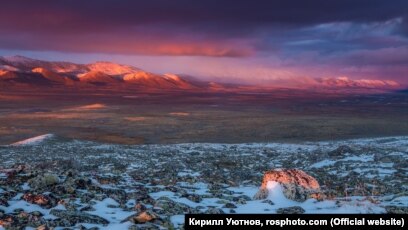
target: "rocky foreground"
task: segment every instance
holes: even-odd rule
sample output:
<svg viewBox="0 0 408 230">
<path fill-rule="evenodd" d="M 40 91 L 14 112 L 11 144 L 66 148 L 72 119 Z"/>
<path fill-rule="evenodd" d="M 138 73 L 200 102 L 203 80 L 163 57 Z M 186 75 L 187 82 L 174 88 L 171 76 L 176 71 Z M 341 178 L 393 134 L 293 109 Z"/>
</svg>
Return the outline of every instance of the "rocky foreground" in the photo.
<svg viewBox="0 0 408 230">
<path fill-rule="evenodd" d="M 408 137 L 365 139 L 345 141 L 292 144 L 189 144 L 167 145 L 139 145 L 135 146 L 111 145 L 74 140 L 66 140 L 50 135 L 0 147 L 0 228 L 17 229 L 182 229 L 185 213 L 408 213 Z M 289 174 L 300 175 L 308 182 L 303 189 L 293 188 L 278 180 L 275 174 L 263 179 L 264 171 L 282 168 L 297 169 L 303 171 L 289 171 Z M 291 182 L 300 180 L 284 179 Z"/>
</svg>

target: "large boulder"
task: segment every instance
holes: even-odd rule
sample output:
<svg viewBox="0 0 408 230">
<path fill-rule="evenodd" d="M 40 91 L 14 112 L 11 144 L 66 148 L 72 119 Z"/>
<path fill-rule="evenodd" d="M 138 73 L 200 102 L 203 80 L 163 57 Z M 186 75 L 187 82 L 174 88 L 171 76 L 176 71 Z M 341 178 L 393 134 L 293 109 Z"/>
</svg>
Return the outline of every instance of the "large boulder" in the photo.
<svg viewBox="0 0 408 230">
<path fill-rule="evenodd" d="M 319 184 L 317 180 L 303 171 L 296 169 L 277 169 L 271 170 L 265 172 L 260 190 L 258 192 L 254 197 L 254 199 L 267 199 L 269 192 L 267 186 L 268 182 L 271 181 L 278 182 L 282 186 L 285 197 L 292 200 L 302 202 L 310 198 L 321 199 L 322 197 Z"/>
</svg>

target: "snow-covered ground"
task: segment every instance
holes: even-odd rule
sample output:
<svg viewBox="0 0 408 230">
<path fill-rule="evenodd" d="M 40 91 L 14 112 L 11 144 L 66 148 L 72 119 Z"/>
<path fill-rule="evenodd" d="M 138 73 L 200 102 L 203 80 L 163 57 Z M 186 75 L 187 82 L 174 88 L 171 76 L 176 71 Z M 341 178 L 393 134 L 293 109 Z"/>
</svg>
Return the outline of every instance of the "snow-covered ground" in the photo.
<svg viewBox="0 0 408 230">
<path fill-rule="evenodd" d="M 0 147 L 0 193 L 8 205 L 0 203 L 0 210 L 9 215 L 17 215 L 15 210 L 21 209 L 28 213 L 40 212 L 44 224 L 61 227 L 61 218 L 50 214 L 52 209 L 77 211 L 81 214 L 90 214 L 107 220 L 109 224 L 100 224 L 84 219 L 84 222 L 69 222 L 74 226 L 92 227 L 97 226 L 103 229 L 126 229 L 135 224 L 127 217 L 138 214 L 145 209 L 161 218 L 151 222 L 137 225 L 154 225 L 166 228 L 171 225 L 178 229 L 183 223 L 185 213 L 275 213 L 287 208 L 296 207 L 306 213 L 385 213 L 391 210 L 408 210 L 408 137 L 394 137 L 326 142 L 308 142 L 296 144 L 273 143 L 222 144 L 200 143 L 192 143 L 169 145 L 115 145 L 73 140 L 61 140 L 53 135 L 45 135 L 26 140 L 13 145 Z M 303 170 L 317 179 L 326 198 L 322 200 L 309 199 L 303 202 L 299 202 L 287 199 L 283 194 L 281 184 L 273 182 L 268 183 L 269 195 L 265 200 L 254 200 L 253 197 L 259 188 L 264 171 L 277 168 L 294 168 Z M 24 200 L 22 196 L 27 193 L 48 195 L 59 201 L 52 207 L 46 207 Z M 40 181 L 47 174 L 57 175 L 59 179 L 54 184 L 43 187 L 36 185 L 35 180 Z M 23 170 L 16 170 L 19 165 L 25 165 Z M 43 141 L 53 136 L 53 142 Z M 30 227 L 37 227 L 32 222 Z"/>
</svg>

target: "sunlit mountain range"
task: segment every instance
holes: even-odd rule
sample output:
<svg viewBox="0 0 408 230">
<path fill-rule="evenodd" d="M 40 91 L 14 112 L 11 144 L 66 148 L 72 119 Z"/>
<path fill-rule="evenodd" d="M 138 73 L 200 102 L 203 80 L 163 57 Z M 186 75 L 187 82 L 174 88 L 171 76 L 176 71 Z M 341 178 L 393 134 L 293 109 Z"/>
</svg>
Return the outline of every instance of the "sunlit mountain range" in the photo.
<svg viewBox="0 0 408 230">
<path fill-rule="evenodd" d="M 89 64 L 77 64 L 69 62 L 60 62 L 37 60 L 22 56 L 10 56 L 6 57 L 0 57 L 0 87 L 21 87 L 64 88 L 73 88 L 77 89 L 88 88 L 106 88 L 113 89 L 134 88 L 150 90 L 205 90 L 216 91 L 223 90 L 256 89 L 260 90 L 273 89 L 274 85 L 245 85 L 210 82 L 186 75 L 178 74 L 158 74 L 146 71 L 136 67 L 109 62 L 97 62 Z M 398 82 L 389 80 L 372 80 L 364 79 L 356 80 L 345 77 L 332 78 L 328 77 L 326 78 L 316 78 L 300 87 L 306 89 L 366 89 L 398 89 L 401 87 Z"/>
</svg>

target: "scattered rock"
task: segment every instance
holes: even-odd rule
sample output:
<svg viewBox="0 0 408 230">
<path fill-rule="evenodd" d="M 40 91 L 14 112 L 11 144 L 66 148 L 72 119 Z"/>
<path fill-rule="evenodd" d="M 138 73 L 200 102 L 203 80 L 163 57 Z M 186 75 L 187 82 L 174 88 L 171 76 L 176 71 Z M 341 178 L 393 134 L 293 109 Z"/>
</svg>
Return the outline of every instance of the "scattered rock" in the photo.
<svg viewBox="0 0 408 230">
<path fill-rule="evenodd" d="M 40 213 L 34 213 L 36 215 L 33 215 L 33 213 L 29 213 L 22 211 L 16 216 L 17 218 L 18 224 L 15 225 L 19 226 L 23 225 L 38 226 L 42 225 L 46 222 L 45 221 L 42 217 L 41 219 L 42 214 Z"/>
<path fill-rule="evenodd" d="M 30 186 L 31 187 L 35 189 L 43 189 L 49 186 L 55 185 L 55 184 L 59 183 L 59 179 L 57 175 L 53 174 L 46 174 L 42 175 L 39 175 L 36 177 L 29 180 L 28 183 Z"/>
<path fill-rule="evenodd" d="M 140 203 L 138 203 L 134 206 L 134 210 L 138 212 L 142 212 L 147 210 L 146 206 Z"/>
<path fill-rule="evenodd" d="M 51 230 L 51 228 L 50 228 L 46 225 L 42 225 L 38 227 L 37 226 L 36 230 Z"/>
<path fill-rule="evenodd" d="M 44 215 L 40 212 L 38 211 L 34 211 L 30 213 L 31 215 L 36 216 L 42 216 Z"/>
<path fill-rule="evenodd" d="M 370 200 L 370 197 L 362 199 L 363 206 L 356 205 L 356 210 L 363 212 L 371 210 L 365 206 L 366 201 L 377 207 L 390 203 L 403 206 L 385 206 L 388 213 L 408 213 L 404 199 L 395 199 L 407 195 L 406 188 L 400 184 L 406 184 L 406 170 L 408 161 L 404 160 L 406 145 L 399 146 L 389 145 L 380 148 L 350 143 L 331 152 L 328 159 L 328 151 L 336 148 L 338 144 L 316 145 L 317 149 L 311 148 L 288 149 L 273 145 L 260 148 L 253 145 L 221 145 L 216 148 L 210 145 L 160 146 L 139 146 L 103 145 L 87 142 L 74 141 L 27 148 L 15 148 L 11 149 L 15 154 L 10 154 L 10 148 L 0 148 L 0 223 L 7 229 L 23 229 L 27 227 L 42 229 L 96 229 L 109 221 L 98 214 L 90 215 L 89 212 L 106 206 L 106 212 L 128 212 L 130 216 L 126 225 L 131 225 L 130 229 L 172 229 L 171 216 L 189 213 L 211 213 L 216 214 L 241 212 L 241 205 L 247 204 L 254 205 L 252 198 L 245 195 L 248 191 L 230 187 L 253 187 L 260 178 L 259 173 L 269 168 L 280 167 L 310 169 L 321 186 L 320 190 L 338 203 L 334 210 L 349 202 L 338 197 L 374 194 L 375 200 Z M 313 180 L 295 170 L 291 173 L 283 170 L 275 170 L 280 172 L 265 181 L 273 180 L 280 184 L 286 197 L 300 201 L 320 194 L 317 186 L 313 186 Z M 39 205 L 43 208 L 50 208 L 59 205 L 66 208 L 50 211 L 57 219 L 44 219 L 45 212 L 32 211 L 31 207 Z M 259 212 L 271 212 L 276 210 L 280 202 L 263 199 Z M 304 213 L 302 207 L 279 208 L 277 213 Z M 22 198 L 35 205 L 9 208 Z M 311 164 L 325 160 L 329 162 L 321 167 L 310 168 Z M 260 197 L 267 198 L 269 190 L 260 188 Z M 102 202 L 107 197 L 115 200 L 114 204 Z M 178 198 L 185 198 L 193 201 L 185 204 Z M 31 162 L 23 167 L 18 166 L 17 162 Z M 214 200 L 214 206 L 208 207 L 207 200 Z M 91 223 L 99 226 L 91 228 L 84 223 Z M 112 220 L 110 224 L 114 225 L 121 220 Z M 351 156 L 350 160 L 344 161 L 340 159 Z M 185 154 L 195 150 L 199 154 Z M 117 164 L 124 160 L 125 164 Z M 157 198 L 161 192 L 163 197 Z"/>
<path fill-rule="evenodd" d="M 2 197 L 0 197 L 0 205 L 3 206 L 8 207 L 9 205 L 6 199 Z"/>
<path fill-rule="evenodd" d="M 70 224 L 74 225 L 78 223 L 85 223 L 100 224 L 105 225 L 109 224 L 109 221 L 101 217 L 83 212 L 77 211 L 60 210 L 56 209 L 51 209 L 50 214 L 58 217 L 62 219 L 67 220 Z"/>
<path fill-rule="evenodd" d="M 292 206 L 294 207 L 280 208 L 276 210 L 277 214 L 302 214 L 306 211 L 301 207 L 297 206 Z"/>
<path fill-rule="evenodd" d="M 157 214 L 156 214 L 150 211 L 144 211 L 135 215 L 132 215 L 124 219 L 122 222 L 130 221 L 136 224 L 139 224 L 153 221 L 160 218 L 159 217 Z"/>
<path fill-rule="evenodd" d="M 79 210 L 82 212 L 87 211 L 95 211 L 95 207 L 94 209 L 91 205 L 87 205 Z"/>
<path fill-rule="evenodd" d="M 275 205 L 274 202 L 268 199 L 261 202 L 263 203 L 267 203 L 271 205 Z"/>
<path fill-rule="evenodd" d="M 386 206 L 385 208 L 387 213 L 390 214 L 408 214 L 408 207 L 398 206 Z"/>
<path fill-rule="evenodd" d="M 76 186 L 77 189 L 85 189 L 92 184 L 91 180 L 87 179 L 79 178 L 80 179 L 76 179 L 74 182 Z"/>
<path fill-rule="evenodd" d="M 251 199 L 251 198 L 245 195 L 240 195 L 242 196 L 234 197 L 233 197 L 232 201 L 233 201 L 237 204 L 246 204 L 248 200 L 249 202 Z"/>
<path fill-rule="evenodd" d="M 351 154 L 355 152 L 352 148 L 346 145 L 342 145 L 340 146 L 334 150 L 329 152 L 328 155 L 332 157 L 335 157 L 342 156 L 347 153 L 351 153 Z"/>
<path fill-rule="evenodd" d="M 234 209 L 232 208 L 237 208 L 237 206 L 235 204 L 231 203 L 227 203 L 222 207 L 225 208 L 229 208 Z"/>
<path fill-rule="evenodd" d="M 206 212 L 205 210 L 205 214 L 224 214 L 224 211 L 223 210 L 218 208 L 210 207 Z"/>
<path fill-rule="evenodd" d="M 106 196 L 113 199 L 119 203 L 120 204 L 122 204 L 126 203 L 127 199 L 127 195 L 125 191 L 121 189 L 102 188 L 101 189 L 101 193 L 108 195 Z"/>
<path fill-rule="evenodd" d="M 46 195 L 40 194 L 36 195 L 31 193 L 27 193 L 22 196 L 22 199 L 30 203 L 39 205 L 46 208 L 51 208 L 57 205 L 58 203 L 56 199 L 50 195 Z"/>
<path fill-rule="evenodd" d="M 202 201 L 202 197 L 200 195 L 196 194 L 185 194 L 181 196 L 184 197 L 196 203 L 200 203 Z"/>
<path fill-rule="evenodd" d="M 96 177 L 97 181 L 101 184 L 117 184 L 120 179 L 119 177 L 107 177 L 100 176 Z"/>
<path fill-rule="evenodd" d="M 160 197 L 156 202 L 154 205 L 153 209 L 159 214 L 170 215 L 178 215 L 188 213 L 194 213 L 194 209 L 185 204 L 176 202 L 167 197 Z"/>
<path fill-rule="evenodd" d="M 15 221 L 13 217 L 9 215 L 3 215 L 0 219 L 0 226 L 8 228 L 6 227 L 8 227 L 12 225 Z"/>
</svg>

